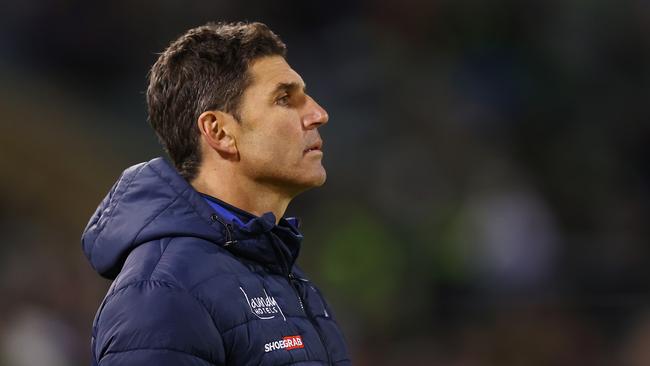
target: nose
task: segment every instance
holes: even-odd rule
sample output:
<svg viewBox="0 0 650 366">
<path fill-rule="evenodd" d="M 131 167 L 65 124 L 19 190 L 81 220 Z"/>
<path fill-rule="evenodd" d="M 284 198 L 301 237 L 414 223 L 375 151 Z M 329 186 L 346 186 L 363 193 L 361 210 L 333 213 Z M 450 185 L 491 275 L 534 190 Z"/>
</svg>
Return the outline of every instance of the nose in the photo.
<svg viewBox="0 0 650 366">
<path fill-rule="evenodd" d="M 303 118 L 303 123 L 305 128 L 310 129 L 320 127 L 328 122 L 329 118 L 327 111 L 323 108 L 312 98 L 308 96 L 308 100 L 306 104 L 306 112 Z"/>
</svg>

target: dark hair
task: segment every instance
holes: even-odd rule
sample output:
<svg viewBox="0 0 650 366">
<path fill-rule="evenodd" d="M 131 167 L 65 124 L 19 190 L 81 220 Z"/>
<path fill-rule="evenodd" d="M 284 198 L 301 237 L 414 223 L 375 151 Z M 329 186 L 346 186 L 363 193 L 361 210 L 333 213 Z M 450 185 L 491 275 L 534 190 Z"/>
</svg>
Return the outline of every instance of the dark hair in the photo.
<svg viewBox="0 0 650 366">
<path fill-rule="evenodd" d="M 181 175 L 189 181 L 195 177 L 201 162 L 201 154 L 197 121 L 201 113 L 210 110 L 220 110 L 232 114 L 239 121 L 239 104 L 244 91 L 252 81 L 247 71 L 251 62 L 260 57 L 275 55 L 286 56 L 286 45 L 266 25 L 258 22 L 250 23 L 239 22 L 237 23 L 211 23 L 191 29 L 169 45 L 152 67 L 149 73 L 149 83 L 146 96 L 149 122 L 155 131 L 161 143 Z"/>
</svg>

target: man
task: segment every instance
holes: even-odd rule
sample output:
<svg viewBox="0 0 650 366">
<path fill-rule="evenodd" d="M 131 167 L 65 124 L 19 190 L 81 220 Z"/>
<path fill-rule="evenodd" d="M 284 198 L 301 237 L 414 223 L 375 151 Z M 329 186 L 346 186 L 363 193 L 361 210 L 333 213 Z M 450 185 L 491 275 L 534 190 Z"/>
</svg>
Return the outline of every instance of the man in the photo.
<svg viewBox="0 0 650 366">
<path fill-rule="evenodd" d="M 295 264 L 302 238 L 295 219 L 282 218 L 290 201 L 301 192 L 323 184 L 327 175 L 322 165 L 322 142 L 317 129 L 328 122 L 327 112 L 306 93 L 304 80 L 285 62 L 285 44 L 262 23 L 211 23 L 188 31 L 165 50 L 151 69 L 147 94 L 149 120 L 176 168 L 160 158 L 126 169 L 95 212 L 82 236 L 83 251 L 99 274 L 114 281 L 98 311 L 93 326 L 92 347 L 93 365 L 350 365 L 342 334 L 319 290 Z"/>
</svg>

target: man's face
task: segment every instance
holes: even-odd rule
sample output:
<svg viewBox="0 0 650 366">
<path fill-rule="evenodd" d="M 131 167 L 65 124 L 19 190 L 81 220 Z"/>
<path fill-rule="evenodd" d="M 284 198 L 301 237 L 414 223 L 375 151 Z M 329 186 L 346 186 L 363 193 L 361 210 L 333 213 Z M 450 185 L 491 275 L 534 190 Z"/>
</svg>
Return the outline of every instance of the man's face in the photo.
<svg viewBox="0 0 650 366">
<path fill-rule="evenodd" d="M 317 129 L 328 121 L 328 113 L 306 94 L 304 81 L 287 63 L 282 56 L 271 56 L 257 59 L 249 67 L 248 71 L 253 81 L 243 94 L 240 107 L 241 125 L 237 132 L 236 143 L 240 158 L 241 173 L 255 181 L 293 196 L 309 188 L 322 185 L 327 177 L 322 162 L 322 141 Z"/>
</svg>

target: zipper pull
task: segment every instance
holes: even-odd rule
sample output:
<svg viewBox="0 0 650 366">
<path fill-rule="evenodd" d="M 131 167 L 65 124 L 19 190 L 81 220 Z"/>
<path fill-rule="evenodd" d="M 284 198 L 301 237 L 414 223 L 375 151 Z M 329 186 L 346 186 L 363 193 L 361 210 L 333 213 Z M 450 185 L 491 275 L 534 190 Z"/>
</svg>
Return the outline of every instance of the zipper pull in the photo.
<svg viewBox="0 0 650 366">
<path fill-rule="evenodd" d="M 324 315 L 327 318 L 329 318 L 329 315 L 326 308 L 324 299 L 323 298 L 319 291 L 312 285 L 309 286 L 318 298 L 321 303 L 323 309 Z"/>
<path fill-rule="evenodd" d="M 299 277 L 297 277 L 292 271 L 289 275 L 289 278 L 294 280 L 307 283 L 309 280 Z"/>
<path fill-rule="evenodd" d="M 301 309 L 304 313 L 305 311 L 305 310 L 303 302 L 298 289 L 294 284 L 294 280 L 295 281 L 299 279 L 292 273 L 289 273 L 288 276 L 290 284 L 294 290 Z"/>
</svg>

